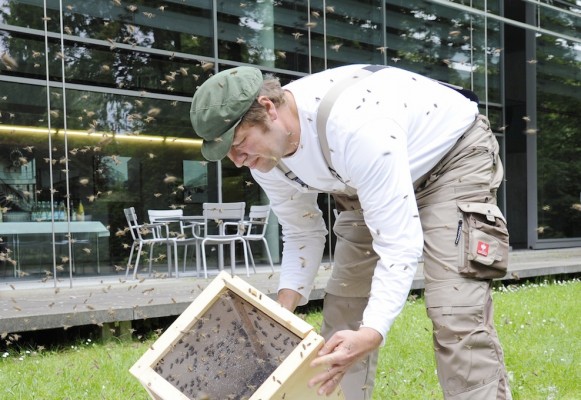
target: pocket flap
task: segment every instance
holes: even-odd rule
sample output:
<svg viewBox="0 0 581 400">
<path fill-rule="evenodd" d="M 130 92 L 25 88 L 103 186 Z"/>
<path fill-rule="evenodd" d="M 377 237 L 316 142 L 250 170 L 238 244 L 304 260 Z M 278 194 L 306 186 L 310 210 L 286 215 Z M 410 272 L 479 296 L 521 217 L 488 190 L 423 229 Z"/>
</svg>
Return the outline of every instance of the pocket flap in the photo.
<svg viewBox="0 0 581 400">
<path fill-rule="evenodd" d="M 441 284 L 426 285 L 425 290 L 425 295 L 426 307 L 461 306 L 471 306 L 482 305 L 485 303 L 486 295 L 489 285 L 488 281 L 481 281 L 475 280 L 470 282 L 448 282 Z"/>
<path fill-rule="evenodd" d="M 489 219 L 494 217 L 499 218 L 506 224 L 506 220 L 501 211 L 497 205 L 484 203 L 464 202 L 458 202 L 456 206 L 465 213 L 475 213 L 480 214 L 485 216 Z"/>
</svg>

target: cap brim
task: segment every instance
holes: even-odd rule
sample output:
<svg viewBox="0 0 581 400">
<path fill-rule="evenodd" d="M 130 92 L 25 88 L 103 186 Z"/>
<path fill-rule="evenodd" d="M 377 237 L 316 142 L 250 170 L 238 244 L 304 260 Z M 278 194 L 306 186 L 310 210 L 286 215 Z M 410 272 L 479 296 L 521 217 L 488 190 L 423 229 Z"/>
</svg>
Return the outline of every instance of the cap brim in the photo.
<svg viewBox="0 0 581 400">
<path fill-rule="evenodd" d="M 204 140 L 201 150 L 203 156 L 209 161 L 219 161 L 226 157 L 227 153 L 229 152 L 233 142 L 235 130 L 239 123 L 236 124 L 219 137 L 219 138 L 209 141 Z"/>
</svg>

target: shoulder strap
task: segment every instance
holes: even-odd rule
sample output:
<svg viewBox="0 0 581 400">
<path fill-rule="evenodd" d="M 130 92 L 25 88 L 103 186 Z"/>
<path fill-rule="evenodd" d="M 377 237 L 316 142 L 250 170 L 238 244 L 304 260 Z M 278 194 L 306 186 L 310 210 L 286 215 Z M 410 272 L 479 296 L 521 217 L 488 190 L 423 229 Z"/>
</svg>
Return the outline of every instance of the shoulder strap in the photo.
<svg viewBox="0 0 581 400">
<path fill-rule="evenodd" d="M 326 124 L 332 108 L 336 100 L 344 90 L 361 79 L 375 72 L 390 67 L 379 65 L 370 65 L 361 69 L 358 74 L 335 84 L 328 92 L 321 101 L 317 114 L 317 131 L 322 151 L 330 171 L 335 177 L 346 185 L 348 194 L 351 195 L 356 193 L 355 189 L 346 184 L 334 169 L 332 163 L 330 154 L 332 150 L 329 148 L 326 131 Z M 461 87 L 444 82 L 435 80 L 436 82 L 456 91 L 477 104 L 479 104 L 478 96 L 472 91 Z M 418 180 L 418 182 L 425 180 L 425 176 Z"/>
<path fill-rule="evenodd" d="M 309 188 L 309 186 L 305 183 L 291 170 L 286 166 L 282 160 L 279 160 L 279 161 L 276 166 L 279 170 L 283 172 L 286 177 L 291 180 L 296 182 L 305 188 Z"/>
<path fill-rule="evenodd" d="M 379 65 L 370 65 L 361 69 L 358 74 L 335 84 L 328 92 L 321 101 L 317 114 L 317 131 L 322 151 L 329 168 L 333 174 L 342 181 L 334 169 L 330 155 L 331 150 L 329 149 L 326 131 L 326 124 L 335 101 L 344 90 L 361 79 L 375 72 L 390 67 Z M 477 95 L 473 91 L 441 81 L 435 81 L 458 92 L 478 104 L 479 100 Z"/>
<path fill-rule="evenodd" d="M 338 174 L 333 167 L 331 159 L 331 150 L 328 144 L 326 129 L 327 121 L 334 104 L 343 91 L 352 85 L 375 72 L 388 67 L 380 65 L 370 65 L 363 68 L 355 75 L 345 79 L 335 84 L 322 99 L 317 112 L 317 120 L 316 124 L 318 136 L 322 152 L 331 173 L 339 180 L 346 185 L 346 192 L 351 195 L 356 193 L 356 190 L 348 185 Z"/>
<path fill-rule="evenodd" d="M 436 82 L 440 84 L 456 91 L 471 101 L 475 102 L 478 106 L 480 104 L 479 101 L 478 95 L 474 92 L 472 90 L 466 89 L 460 86 L 455 85 L 445 82 L 436 80 Z"/>
</svg>

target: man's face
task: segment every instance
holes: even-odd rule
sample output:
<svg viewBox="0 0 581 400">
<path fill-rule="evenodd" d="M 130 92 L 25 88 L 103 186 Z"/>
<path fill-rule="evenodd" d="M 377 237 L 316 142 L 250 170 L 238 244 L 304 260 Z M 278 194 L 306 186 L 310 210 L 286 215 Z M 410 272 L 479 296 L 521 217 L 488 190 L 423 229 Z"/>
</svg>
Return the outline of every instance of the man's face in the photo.
<svg viewBox="0 0 581 400">
<path fill-rule="evenodd" d="M 247 166 L 251 169 L 255 169 L 261 172 L 267 172 L 273 169 L 284 155 L 288 145 L 288 134 L 280 125 L 277 120 L 273 121 L 267 121 L 266 126 L 255 125 L 251 126 L 242 124 L 236 128 L 233 144 L 227 155 L 237 167 Z"/>
</svg>

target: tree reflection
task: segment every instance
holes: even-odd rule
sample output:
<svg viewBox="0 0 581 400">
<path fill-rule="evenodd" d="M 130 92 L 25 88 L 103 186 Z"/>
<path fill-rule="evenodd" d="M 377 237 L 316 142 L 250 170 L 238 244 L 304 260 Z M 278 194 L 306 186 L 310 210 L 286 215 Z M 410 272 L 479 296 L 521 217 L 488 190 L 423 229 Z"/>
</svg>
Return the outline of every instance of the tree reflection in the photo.
<svg viewBox="0 0 581 400">
<path fill-rule="evenodd" d="M 578 111 L 581 103 L 580 80 L 575 78 L 581 69 L 581 53 L 575 44 L 546 36 L 537 37 L 537 69 L 538 89 L 537 93 L 538 105 L 537 127 L 528 133 L 537 136 L 538 186 L 538 224 L 537 231 L 539 239 L 581 237 L 581 169 L 581 118 Z"/>
</svg>

